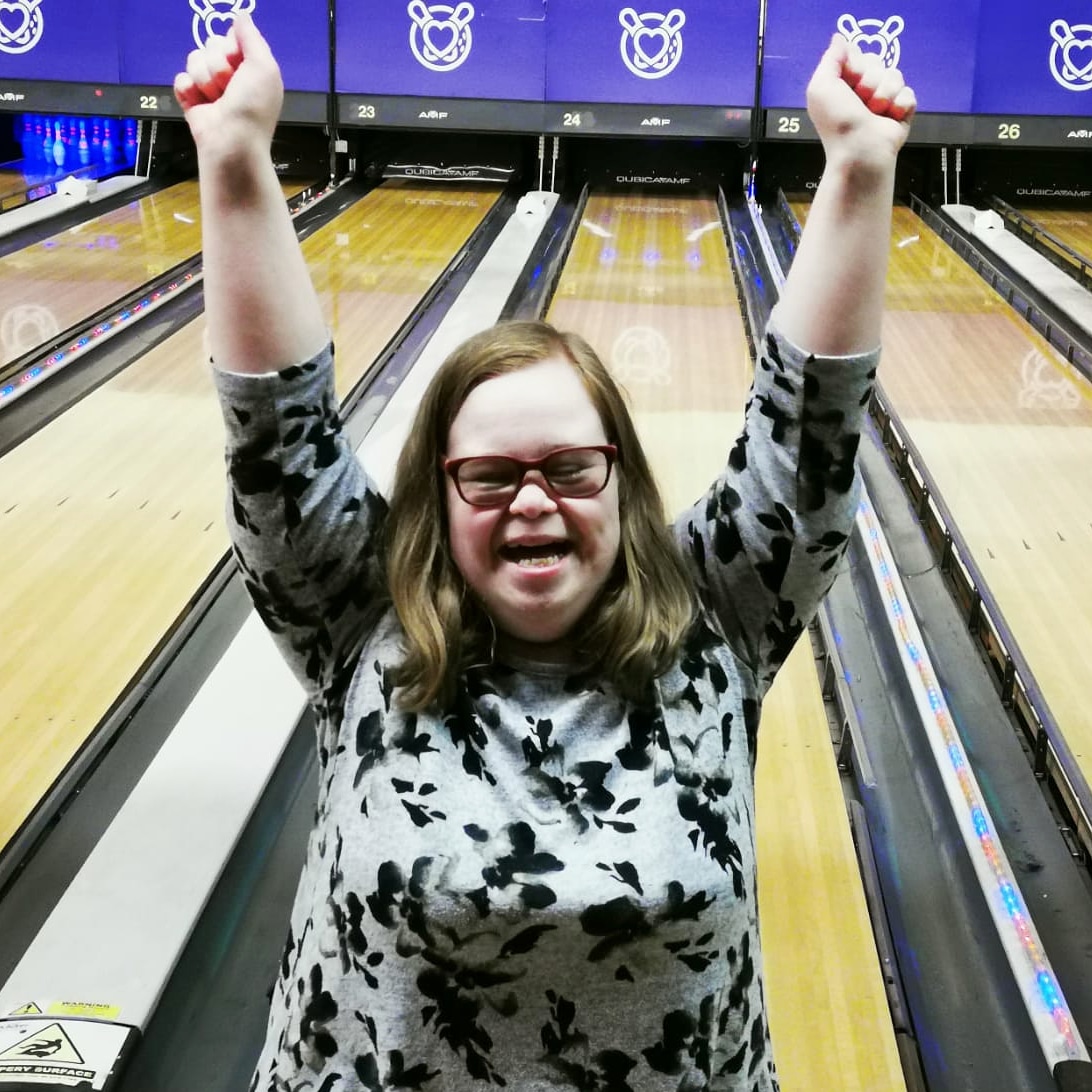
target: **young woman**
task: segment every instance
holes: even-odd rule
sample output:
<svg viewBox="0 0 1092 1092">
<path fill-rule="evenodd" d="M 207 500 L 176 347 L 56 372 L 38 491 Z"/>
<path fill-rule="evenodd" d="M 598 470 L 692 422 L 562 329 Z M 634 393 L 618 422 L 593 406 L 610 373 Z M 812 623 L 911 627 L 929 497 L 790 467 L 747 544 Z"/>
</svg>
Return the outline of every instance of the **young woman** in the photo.
<svg viewBox="0 0 1092 1092">
<path fill-rule="evenodd" d="M 245 15 L 229 35 L 192 55 L 175 85 L 200 154 L 208 333 L 227 425 L 232 529 L 237 556 L 256 606 L 306 686 L 319 723 L 320 800 L 254 1086 L 255 1090 L 429 1088 L 773 1090 L 777 1082 L 764 1009 L 755 897 L 753 778 L 761 698 L 832 581 L 856 508 L 855 451 L 877 361 L 895 162 L 916 103 L 901 77 L 834 38 L 809 85 L 809 110 L 824 142 L 828 164 L 759 362 L 742 432 L 709 492 L 669 527 L 631 420 L 612 380 L 587 343 L 538 323 L 503 325 L 472 338 L 443 365 L 424 396 L 387 504 L 367 479 L 341 435 L 326 329 L 269 158 L 282 92 L 277 63 Z"/>
</svg>

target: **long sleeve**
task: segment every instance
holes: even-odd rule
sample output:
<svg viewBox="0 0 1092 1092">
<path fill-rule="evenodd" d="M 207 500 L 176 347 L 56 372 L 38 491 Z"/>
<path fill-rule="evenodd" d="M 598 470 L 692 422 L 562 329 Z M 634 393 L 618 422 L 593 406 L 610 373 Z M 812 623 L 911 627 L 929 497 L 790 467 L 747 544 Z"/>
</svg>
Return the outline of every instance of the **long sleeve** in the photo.
<svg viewBox="0 0 1092 1092">
<path fill-rule="evenodd" d="M 333 382 L 333 351 L 330 345 L 311 361 L 273 373 L 246 375 L 214 371 L 227 431 L 228 525 L 248 594 L 313 703 L 323 704 L 342 691 L 377 605 L 384 597 L 377 543 L 387 505 L 365 474 L 343 434 Z"/>
<path fill-rule="evenodd" d="M 875 377 L 879 351 L 844 357 L 815 357 L 780 336 L 773 313 L 746 407 L 743 429 L 730 454 L 726 468 L 702 498 L 677 518 L 675 533 L 697 579 L 700 592 L 737 656 L 754 671 L 763 694 L 832 584 L 852 526 L 859 494 L 856 456 L 863 421 Z"/>
</svg>

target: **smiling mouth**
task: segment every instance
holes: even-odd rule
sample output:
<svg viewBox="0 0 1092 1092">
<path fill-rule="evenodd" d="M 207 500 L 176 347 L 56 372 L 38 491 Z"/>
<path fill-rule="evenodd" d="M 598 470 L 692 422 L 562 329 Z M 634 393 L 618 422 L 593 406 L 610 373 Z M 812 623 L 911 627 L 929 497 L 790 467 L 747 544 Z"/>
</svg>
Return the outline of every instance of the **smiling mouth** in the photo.
<svg viewBox="0 0 1092 1092">
<path fill-rule="evenodd" d="M 508 545 L 501 547 L 500 553 L 503 558 L 525 568 L 545 568 L 558 563 L 571 552 L 572 546 L 564 541 L 537 545 Z"/>
</svg>

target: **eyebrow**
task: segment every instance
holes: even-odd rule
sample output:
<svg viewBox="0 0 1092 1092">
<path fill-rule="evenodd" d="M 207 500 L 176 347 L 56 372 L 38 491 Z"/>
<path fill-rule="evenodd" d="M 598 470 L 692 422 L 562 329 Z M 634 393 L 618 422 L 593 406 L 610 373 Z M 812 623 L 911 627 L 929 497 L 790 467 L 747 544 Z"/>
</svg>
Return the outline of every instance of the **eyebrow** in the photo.
<svg viewBox="0 0 1092 1092">
<path fill-rule="evenodd" d="M 552 452 L 569 448 L 602 446 L 612 442 L 604 434 L 604 438 L 559 440 L 533 447 L 523 448 L 518 453 L 512 448 L 496 447 L 455 455 L 449 450 L 443 453 L 446 459 L 462 459 L 495 456 L 502 456 L 517 459 L 539 459 Z"/>
</svg>

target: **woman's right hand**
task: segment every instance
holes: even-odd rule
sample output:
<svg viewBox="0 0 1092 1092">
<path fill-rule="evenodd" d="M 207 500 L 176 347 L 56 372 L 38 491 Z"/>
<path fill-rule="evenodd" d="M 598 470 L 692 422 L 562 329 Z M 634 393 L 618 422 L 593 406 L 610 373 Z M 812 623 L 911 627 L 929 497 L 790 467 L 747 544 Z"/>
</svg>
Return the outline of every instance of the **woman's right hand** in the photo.
<svg viewBox="0 0 1092 1092">
<path fill-rule="evenodd" d="M 229 157 L 259 148 L 268 151 L 283 102 L 283 83 L 278 65 L 266 41 L 247 14 L 238 14 L 226 36 L 211 36 L 204 47 L 189 54 L 185 71 L 178 74 L 174 82 L 174 92 L 186 118 L 199 153 L 217 153 Z"/>
</svg>

